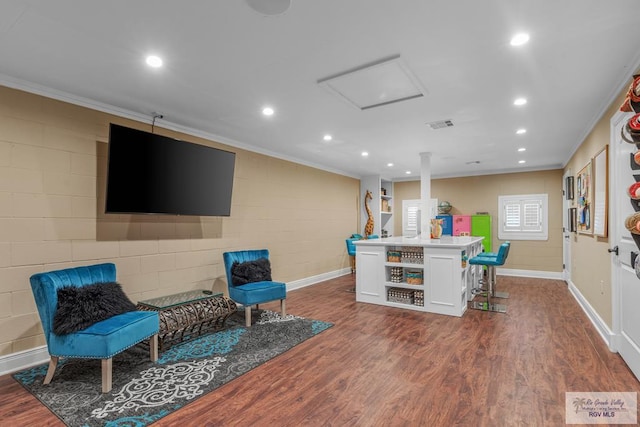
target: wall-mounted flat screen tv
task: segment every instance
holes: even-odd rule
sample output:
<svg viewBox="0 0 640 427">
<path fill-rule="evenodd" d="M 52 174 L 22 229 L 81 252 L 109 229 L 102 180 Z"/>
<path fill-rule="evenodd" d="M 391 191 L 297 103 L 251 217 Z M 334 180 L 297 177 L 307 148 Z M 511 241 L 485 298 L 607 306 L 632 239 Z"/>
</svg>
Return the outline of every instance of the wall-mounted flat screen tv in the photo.
<svg viewBox="0 0 640 427">
<path fill-rule="evenodd" d="M 230 216 L 235 160 L 235 153 L 154 134 L 113 124 L 111 123 L 109 137 L 106 197 L 106 213 L 164 214 L 207 216 Z"/>
</svg>

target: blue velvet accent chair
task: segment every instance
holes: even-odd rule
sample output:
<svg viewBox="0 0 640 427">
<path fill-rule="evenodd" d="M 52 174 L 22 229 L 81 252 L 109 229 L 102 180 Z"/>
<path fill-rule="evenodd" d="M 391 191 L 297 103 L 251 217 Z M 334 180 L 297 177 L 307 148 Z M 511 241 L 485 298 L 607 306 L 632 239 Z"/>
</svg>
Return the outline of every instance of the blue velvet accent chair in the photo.
<svg viewBox="0 0 640 427">
<path fill-rule="evenodd" d="M 80 287 L 96 283 L 114 282 L 116 278 L 116 266 L 111 263 L 85 266 L 35 274 L 29 279 L 41 321 L 51 361 L 43 384 L 49 384 L 52 379 L 60 357 L 77 358 L 102 359 L 102 393 L 108 393 L 112 387 L 112 357 L 146 339 L 150 338 L 150 356 L 152 361 L 158 360 L 158 342 L 159 320 L 157 312 L 143 311 L 134 311 L 120 314 L 94 324 L 82 330 L 59 336 L 53 332 L 54 318 L 57 306 L 57 290 L 66 286 Z"/>
<path fill-rule="evenodd" d="M 232 277 L 232 267 L 235 262 L 242 263 L 257 260 L 263 258 L 269 259 L 269 252 L 266 248 L 259 250 L 248 250 L 223 253 L 223 257 L 225 266 L 229 296 L 235 302 L 243 305 L 245 309 L 245 323 L 247 327 L 251 327 L 251 306 L 272 301 L 280 300 L 282 317 L 286 315 L 285 301 L 286 297 L 286 284 L 281 282 L 271 281 L 263 281 L 248 283 L 241 285 L 234 285 Z"/>
</svg>

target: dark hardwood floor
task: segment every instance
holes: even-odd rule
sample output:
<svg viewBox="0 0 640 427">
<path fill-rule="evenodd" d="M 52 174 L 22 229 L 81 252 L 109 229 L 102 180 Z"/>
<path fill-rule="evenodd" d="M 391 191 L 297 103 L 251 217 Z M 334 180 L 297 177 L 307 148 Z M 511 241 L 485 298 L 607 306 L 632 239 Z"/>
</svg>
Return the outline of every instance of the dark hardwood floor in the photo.
<svg viewBox="0 0 640 427">
<path fill-rule="evenodd" d="M 640 392 L 640 384 L 617 354 L 611 353 L 571 295 L 564 281 L 499 276 L 499 289 L 510 292 L 507 314 L 468 310 L 462 318 L 422 313 L 355 302 L 355 294 L 346 291 L 355 285 L 352 275 L 289 292 L 287 302 L 288 313 L 333 322 L 335 326 L 157 422 L 157 426 L 453 426 L 565 426 L 565 391 L 593 392 L 620 391 Z M 9 376 L 0 377 L 0 426 L 59 426 L 63 424 Z M 278 303 L 262 306 L 277 311 Z"/>
</svg>

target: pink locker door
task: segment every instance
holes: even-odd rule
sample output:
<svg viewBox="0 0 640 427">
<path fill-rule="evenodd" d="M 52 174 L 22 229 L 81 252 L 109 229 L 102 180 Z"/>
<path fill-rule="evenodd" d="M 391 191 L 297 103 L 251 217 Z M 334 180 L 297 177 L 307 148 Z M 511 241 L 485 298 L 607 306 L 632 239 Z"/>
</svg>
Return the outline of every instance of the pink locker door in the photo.
<svg viewBox="0 0 640 427">
<path fill-rule="evenodd" d="M 453 215 L 453 236 L 470 235 L 471 231 L 471 215 Z"/>
</svg>

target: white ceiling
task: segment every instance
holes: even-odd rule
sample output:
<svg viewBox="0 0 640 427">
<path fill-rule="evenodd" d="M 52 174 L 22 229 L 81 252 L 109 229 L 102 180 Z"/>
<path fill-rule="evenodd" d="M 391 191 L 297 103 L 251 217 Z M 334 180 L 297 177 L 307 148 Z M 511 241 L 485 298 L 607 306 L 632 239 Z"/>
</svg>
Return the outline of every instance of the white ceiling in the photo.
<svg viewBox="0 0 640 427">
<path fill-rule="evenodd" d="M 2 0 L 0 7 L 0 84 L 86 103 L 104 104 L 150 122 L 153 111 L 165 115 L 155 126 L 188 131 L 234 145 L 358 177 L 375 173 L 394 179 L 407 178 L 406 171 L 419 175 L 421 152 L 431 152 L 433 177 L 459 176 L 562 167 L 640 63 L 640 3 L 636 0 L 321 0 L 294 0 L 286 14 L 264 17 L 239 0 L 126 0 Z M 357 109 L 318 84 L 319 80 L 397 55 L 426 92 L 426 96 L 365 110 Z M 531 41 L 522 47 L 511 47 L 508 40 L 520 30 L 530 33 Z M 151 70 L 143 61 L 148 53 L 160 54 L 166 66 Z M 432 131 L 427 122 L 451 119 L 455 126 Z M 268 103 L 277 111 L 271 118 L 262 117 L 261 108 Z M 528 105 L 513 107 L 514 98 L 525 95 Z M 326 132 L 335 138 L 328 143 L 322 139 Z M 525 135 L 514 134 L 521 127 L 529 129 Z"/>
</svg>

